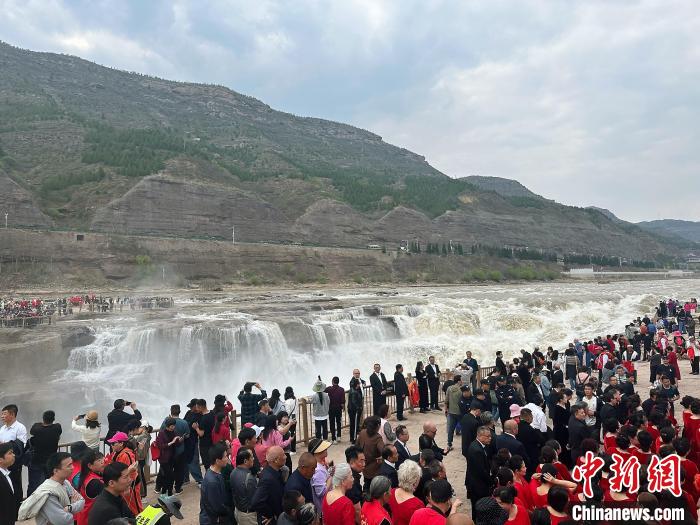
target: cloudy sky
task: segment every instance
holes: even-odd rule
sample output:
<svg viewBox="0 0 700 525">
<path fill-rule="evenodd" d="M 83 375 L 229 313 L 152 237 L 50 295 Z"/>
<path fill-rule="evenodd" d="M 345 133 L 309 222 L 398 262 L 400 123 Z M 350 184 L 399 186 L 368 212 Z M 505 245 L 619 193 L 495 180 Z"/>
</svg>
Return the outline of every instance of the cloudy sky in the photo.
<svg viewBox="0 0 700 525">
<path fill-rule="evenodd" d="M 631 221 L 672 217 L 700 220 L 700 10 L 696 0 L 638 1 L 607 0 L 477 1 L 402 0 L 188 1 L 0 0 L 0 39 L 20 47 L 73 54 L 107 65 L 173 79 L 221 84 L 263 100 L 276 109 L 351 123 L 382 135 L 385 140 L 423 154 L 431 164 L 450 176 L 489 175 L 516 179 L 537 193 L 567 204 L 602 206 Z"/>
</svg>

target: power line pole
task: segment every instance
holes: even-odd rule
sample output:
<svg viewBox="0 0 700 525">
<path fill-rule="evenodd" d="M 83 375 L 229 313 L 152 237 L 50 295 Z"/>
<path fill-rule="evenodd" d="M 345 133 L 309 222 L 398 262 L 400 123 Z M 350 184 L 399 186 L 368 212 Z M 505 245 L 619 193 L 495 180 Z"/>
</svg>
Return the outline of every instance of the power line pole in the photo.
<svg viewBox="0 0 700 525">
<path fill-rule="evenodd" d="M 235 226 L 233 226 L 232 229 L 232 245 L 235 245 Z"/>
</svg>

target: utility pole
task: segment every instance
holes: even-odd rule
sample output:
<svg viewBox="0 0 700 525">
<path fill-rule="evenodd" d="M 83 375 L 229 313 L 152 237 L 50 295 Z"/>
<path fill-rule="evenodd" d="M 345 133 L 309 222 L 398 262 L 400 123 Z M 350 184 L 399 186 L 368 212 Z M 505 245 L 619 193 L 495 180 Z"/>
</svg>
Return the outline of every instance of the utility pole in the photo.
<svg viewBox="0 0 700 525">
<path fill-rule="evenodd" d="M 233 226 L 232 229 L 232 245 L 235 245 L 235 226 Z"/>
<path fill-rule="evenodd" d="M 165 268 L 166 267 L 162 266 L 162 279 L 164 283 L 165 281 Z"/>
<path fill-rule="evenodd" d="M 9 228 L 8 227 L 8 212 L 5 212 L 5 229 Z"/>
</svg>

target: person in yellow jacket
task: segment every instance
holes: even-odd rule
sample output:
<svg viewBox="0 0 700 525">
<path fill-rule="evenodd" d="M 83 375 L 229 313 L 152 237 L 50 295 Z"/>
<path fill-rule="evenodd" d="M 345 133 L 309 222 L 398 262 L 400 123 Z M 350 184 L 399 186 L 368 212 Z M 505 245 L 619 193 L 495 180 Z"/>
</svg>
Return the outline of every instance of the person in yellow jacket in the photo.
<svg viewBox="0 0 700 525">
<path fill-rule="evenodd" d="M 173 516 L 179 519 L 184 519 L 180 510 L 182 505 L 180 499 L 175 496 L 160 496 L 155 505 L 149 505 L 136 517 L 135 521 L 137 525 L 152 525 L 156 523 L 159 525 L 170 525 L 170 517 Z"/>
</svg>

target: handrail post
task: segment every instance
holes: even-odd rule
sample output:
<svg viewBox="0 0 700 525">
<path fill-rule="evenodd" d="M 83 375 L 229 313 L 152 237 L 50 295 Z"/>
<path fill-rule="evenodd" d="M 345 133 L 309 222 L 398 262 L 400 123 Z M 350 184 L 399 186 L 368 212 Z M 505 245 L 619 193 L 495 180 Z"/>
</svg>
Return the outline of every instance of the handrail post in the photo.
<svg viewBox="0 0 700 525">
<path fill-rule="evenodd" d="M 307 408 L 307 402 L 306 398 L 302 398 L 300 404 L 301 411 L 300 413 L 302 421 L 302 440 L 304 444 L 308 446 L 309 440 L 309 416 Z"/>
</svg>

